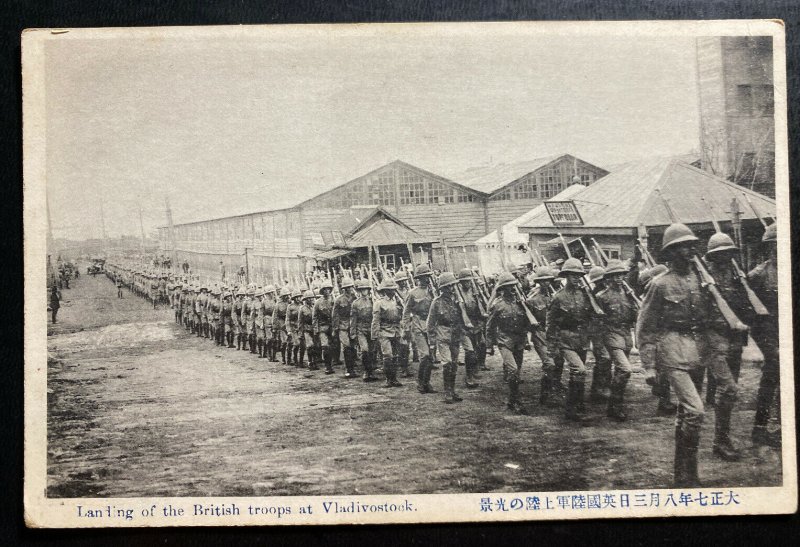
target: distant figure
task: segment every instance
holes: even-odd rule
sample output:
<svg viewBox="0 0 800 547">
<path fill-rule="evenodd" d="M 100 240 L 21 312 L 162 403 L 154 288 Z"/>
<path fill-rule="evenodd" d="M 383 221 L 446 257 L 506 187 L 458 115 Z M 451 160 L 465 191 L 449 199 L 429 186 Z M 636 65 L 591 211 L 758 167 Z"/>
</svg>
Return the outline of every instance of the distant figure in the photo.
<svg viewBox="0 0 800 547">
<path fill-rule="evenodd" d="M 119 299 L 123 298 L 122 288 L 123 286 L 121 276 L 116 276 L 116 280 L 117 296 Z"/>
<path fill-rule="evenodd" d="M 60 307 L 60 298 L 61 296 L 56 285 L 52 285 L 49 300 L 49 308 L 51 312 L 51 319 L 53 324 L 57 323 L 56 319 L 57 313 Z"/>
<path fill-rule="evenodd" d="M 182 267 L 184 274 L 188 274 L 189 272 L 189 265 L 187 261 L 184 261 L 182 265 Z"/>
<path fill-rule="evenodd" d="M 219 263 L 220 277 L 220 281 L 224 281 L 226 276 L 226 271 L 224 263 L 220 259 Z"/>
</svg>

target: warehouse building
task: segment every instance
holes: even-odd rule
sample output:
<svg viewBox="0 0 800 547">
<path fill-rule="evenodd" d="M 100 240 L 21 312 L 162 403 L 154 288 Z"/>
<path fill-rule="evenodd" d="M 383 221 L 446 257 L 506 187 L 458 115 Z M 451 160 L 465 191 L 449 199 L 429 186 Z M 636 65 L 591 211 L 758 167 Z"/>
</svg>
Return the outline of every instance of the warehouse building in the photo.
<svg viewBox="0 0 800 547">
<path fill-rule="evenodd" d="M 444 246 L 460 257 L 452 263 L 478 264 L 475 240 L 566 188 L 576 177 L 588 185 L 608 173 L 604 170 L 567 154 L 532 161 L 471 169 L 457 175 L 458 179 L 444 177 L 398 160 L 288 208 L 175 225 L 171 233 L 168 226 L 158 229 L 163 253 L 170 254 L 174 250 L 178 263 L 188 262 L 194 271 L 207 275 L 217 274 L 221 260 L 227 271 L 237 270 L 240 266 L 269 275 L 273 272 L 305 272 L 327 260 L 336 260 L 345 255 L 337 252 L 350 249 L 344 240 L 350 218 L 380 208 L 382 219 L 399 226 L 395 234 L 398 239 L 408 238 L 414 241 L 383 241 L 395 250 L 384 261 L 412 260 L 410 256 L 401 252 L 407 243 L 419 243 L 414 261 L 431 260 L 436 268 L 445 268 Z"/>
</svg>

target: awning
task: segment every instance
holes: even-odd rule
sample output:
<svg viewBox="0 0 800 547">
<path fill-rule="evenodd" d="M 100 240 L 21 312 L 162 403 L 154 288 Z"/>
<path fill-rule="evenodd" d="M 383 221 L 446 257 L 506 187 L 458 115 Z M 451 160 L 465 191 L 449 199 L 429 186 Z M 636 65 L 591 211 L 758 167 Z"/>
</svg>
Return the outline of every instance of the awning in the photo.
<svg viewBox="0 0 800 547">
<path fill-rule="evenodd" d="M 562 247 L 562 242 L 561 238 L 557 236 L 557 237 L 551 239 L 544 242 L 539 243 L 540 246 L 555 246 Z M 571 240 L 565 237 L 564 239 L 567 241 L 567 245 L 571 245 L 571 244 L 580 240 L 580 238 L 575 238 L 571 239 Z"/>
<path fill-rule="evenodd" d="M 345 249 L 331 249 L 329 250 L 325 250 L 314 254 L 313 258 L 317 260 L 331 260 L 336 259 L 349 254 L 353 251 Z"/>
</svg>

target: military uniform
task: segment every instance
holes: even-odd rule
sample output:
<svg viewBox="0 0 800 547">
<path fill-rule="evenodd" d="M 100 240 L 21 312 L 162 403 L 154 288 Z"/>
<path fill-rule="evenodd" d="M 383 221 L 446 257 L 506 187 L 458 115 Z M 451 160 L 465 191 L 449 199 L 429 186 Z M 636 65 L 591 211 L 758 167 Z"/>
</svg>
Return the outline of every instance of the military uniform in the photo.
<svg viewBox="0 0 800 547">
<path fill-rule="evenodd" d="M 277 304 L 273 296 L 276 291 L 274 286 L 270 285 L 265 289 L 264 310 L 264 332 L 265 356 L 272 362 L 277 362 L 277 356 L 278 346 L 277 337 L 277 332 L 273 325 L 274 312 Z"/>
<path fill-rule="evenodd" d="M 287 307 L 287 313 L 286 320 L 288 325 L 287 330 L 289 334 L 287 341 L 287 364 L 298 366 L 302 364 L 298 361 L 300 349 L 302 343 L 302 337 L 300 333 L 299 314 L 301 305 L 300 300 L 302 293 L 298 290 L 292 291 L 292 297 Z"/>
<path fill-rule="evenodd" d="M 520 413 L 525 413 L 525 409 L 521 406 L 519 399 L 519 388 L 529 325 L 524 308 L 517 298 L 513 287 L 517 284 L 517 280 L 509 273 L 501 273 L 494 288 L 496 297 L 490 303 L 486 327 L 487 337 L 487 345 L 497 346 L 503 361 L 504 376 L 509 386 L 509 397 L 507 406 L 510 410 Z"/>
<path fill-rule="evenodd" d="M 345 378 L 351 378 L 355 377 L 355 362 L 356 356 L 355 345 L 355 341 L 350 334 L 350 322 L 351 310 L 355 297 L 349 288 L 353 286 L 353 282 L 349 280 L 345 280 L 342 284 L 342 293 L 334 302 L 332 313 L 332 329 L 336 334 L 343 352 L 345 365 Z"/>
<path fill-rule="evenodd" d="M 766 444 L 779 447 L 780 441 L 780 430 L 777 436 L 771 435 L 767 429 L 771 408 L 780 389 L 779 333 L 778 278 L 777 256 L 773 255 L 748 273 L 750 286 L 768 310 L 769 316 L 759 318 L 754 322 L 752 335 L 764 357 L 756 405 L 753 434 L 754 444 Z M 762 241 L 767 242 L 776 242 L 776 224 L 768 226 Z"/>
<path fill-rule="evenodd" d="M 438 283 L 441 295 L 434 299 L 431 305 L 427 320 L 426 328 L 429 340 L 432 340 L 436 347 L 436 352 L 443 363 L 444 402 L 449 404 L 463 400 L 455 391 L 458 360 L 461 344 L 464 338 L 465 327 L 455 293 L 455 286 L 458 282 L 452 272 L 445 272 L 440 274 Z M 474 352 L 470 342 L 469 349 Z M 444 289 L 449 287 L 449 291 Z"/>
<path fill-rule="evenodd" d="M 333 301 L 329 294 L 330 286 L 328 283 L 322 285 L 323 296 L 316 301 L 314 305 L 312 321 L 314 334 L 317 339 L 321 356 L 325 366 L 325 373 L 330 374 L 334 373 L 332 365 L 331 340 L 332 332 L 332 319 Z"/>
<path fill-rule="evenodd" d="M 478 370 L 485 364 L 486 351 L 485 330 L 486 316 L 481 307 L 472 286 L 473 272 L 469 269 L 462 269 L 458 276 L 466 314 L 472 326 L 464 328 L 462 344 L 464 348 L 465 356 L 464 356 L 466 372 L 465 377 L 465 386 L 469 388 L 477 387 Z"/>
<path fill-rule="evenodd" d="M 433 391 L 430 385 L 430 381 L 433 365 L 425 322 L 428 316 L 433 298 L 429 288 L 422 285 L 429 280 L 431 274 L 430 269 L 427 265 L 421 265 L 416 268 L 415 279 L 419 279 L 419 285 L 408 292 L 403 309 L 403 328 L 408 332 L 411 342 L 416 348 L 419 358 L 419 364 L 417 376 L 418 388 L 419 393 L 428 393 Z"/>
<path fill-rule="evenodd" d="M 379 296 L 373 303 L 371 325 L 371 338 L 379 345 L 382 356 L 382 363 L 387 387 L 398 387 L 402 385 L 397 379 L 396 372 L 398 341 L 402 334 L 401 330 L 402 310 L 390 293 L 398 288 L 391 279 L 386 279 L 378 286 Z"/>
<path fill-rule="evenodd" d="M 350 338 L 355 340 L 359 350 L 364 371 L 363 376 L 364 381 L 371 381 L 376 380 L 372 374 L 374 369 L 374 350 L 371 330 L 373 303 L 369 290 L 369 283 L 363 280 L 358 280 L 355 285 L 360 294 L 353 302 L 350 309 Z"/>
<path fill-rule="evenodd" d="M 290 289 L 284 287 L 281 290 L 279 299 L 274 308 L 272 326 L 273 330 L 276 334 L 276 348 L 281 354 L 281 362 L 286 365 L 286 347 L 288 339 L 287 322 L 288 297 L 292 294 Z"/>
<path fill-rule="evenodd" d="M 551 397 L 560 384 L 562 371 L 557 368 L 553 355 L 558 351 L 556 345 L 548 342 L 546 329 L 547 321 L 547 311 L 552 299 L 547 287 L 554 277 L 554 273 L 548 267 L 542 267 L 536 271 L 535 285 L 527 300 L 527 305 L 538 322 L 538 326 L 533 328 L 531 334 L 532 345 L 542 364 L 543 373 L 540 382 L 540 404 L 558 403 Z"/>
</svg>

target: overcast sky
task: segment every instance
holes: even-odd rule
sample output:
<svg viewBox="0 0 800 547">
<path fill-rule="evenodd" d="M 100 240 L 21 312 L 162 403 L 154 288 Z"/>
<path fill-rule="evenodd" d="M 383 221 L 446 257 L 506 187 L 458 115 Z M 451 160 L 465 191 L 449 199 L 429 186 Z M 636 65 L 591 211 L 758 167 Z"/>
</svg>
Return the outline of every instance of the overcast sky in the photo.
<svg viewBox="0 0 800 547">
<path fill-rule="evenodd" d="M 699 132 L 695 80 L 694 38 L 560 37 L 503 36 L 491 39 L 472 36 L 424 37 L 326 37 L 321 33 L 317 39 L 291 42 L 266 38 L 204 39 L 55 40 L 47 42 L 47 186 L 55 237 L 100 237 L 99 208 L 103 200 L 108 235 L 139 234 L 138 206 L 142 206 L 145 231 L 166 224 L 164 200 L 169 197 L 176 223 L 281 207 L 352 179 L 397 158 L 444 176 L 473 166 L 524 160 L 566 152 L 603 167 L 651 155 L 683 154 L 697 148 Z"/>
</svg>

